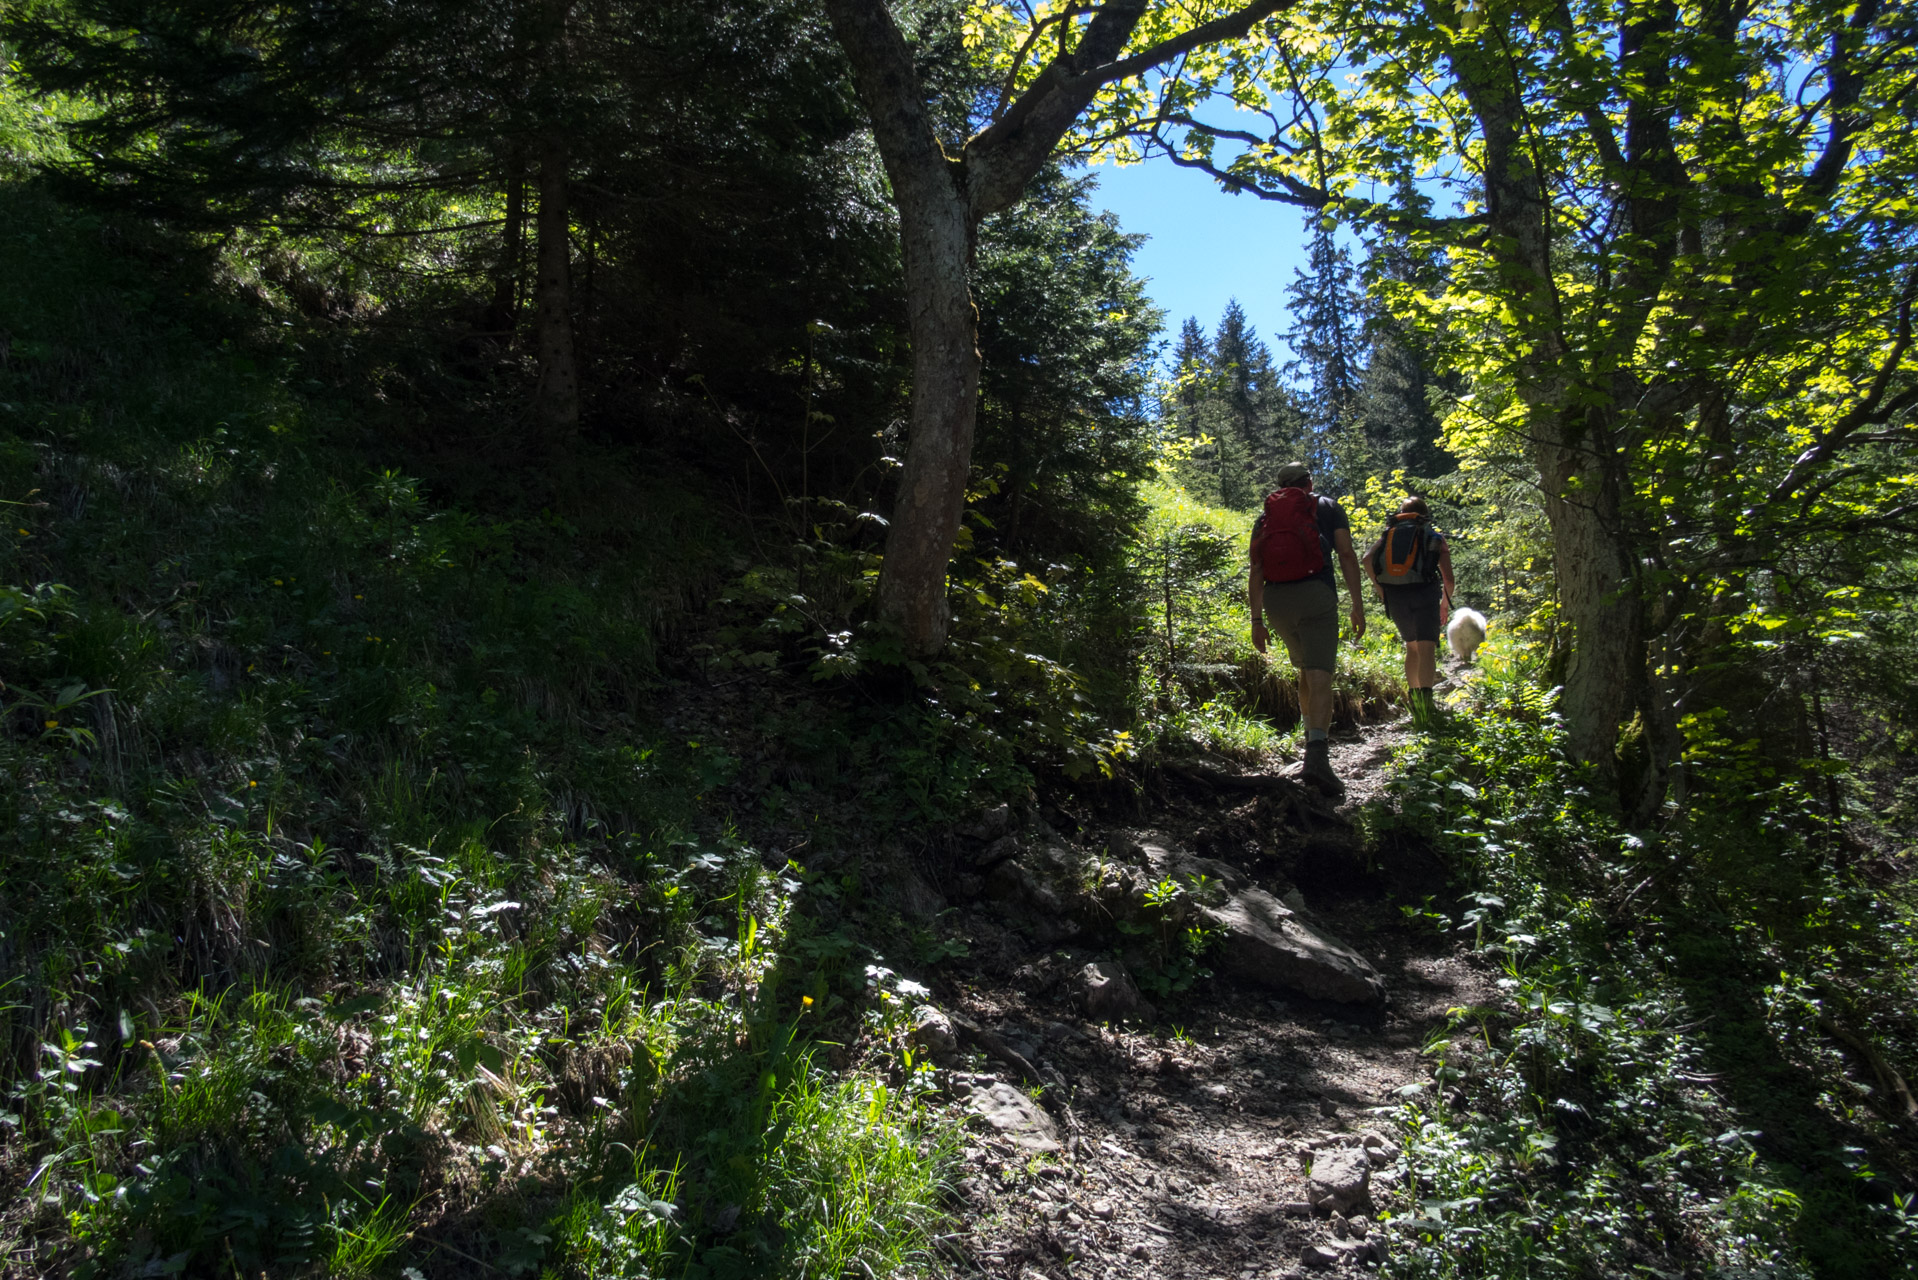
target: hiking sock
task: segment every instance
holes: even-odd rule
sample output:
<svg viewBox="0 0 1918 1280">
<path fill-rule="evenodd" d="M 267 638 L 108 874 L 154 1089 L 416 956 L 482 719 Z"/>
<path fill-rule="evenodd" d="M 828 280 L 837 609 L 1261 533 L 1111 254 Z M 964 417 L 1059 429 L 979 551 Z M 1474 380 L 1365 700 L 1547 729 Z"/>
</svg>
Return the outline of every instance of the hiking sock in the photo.
<svg viewBox="0 0 1918 1280">
<path fill-rule="evenodd" d="M 1305 732 L 1305 741 L 1309 744 L 1315 741 L 1325 741 L 1328 737 L 1328 730 L 1324 729 L 1319 729 L 1307 728 Z"/>
<path fill-rule="evenodd" d="M 1431 689 L 1414 687 L 1408 690 L 1408 705 L 1415 728 L 1422 731 L 1429 728 L 1432 717 Z"/>
</svg>

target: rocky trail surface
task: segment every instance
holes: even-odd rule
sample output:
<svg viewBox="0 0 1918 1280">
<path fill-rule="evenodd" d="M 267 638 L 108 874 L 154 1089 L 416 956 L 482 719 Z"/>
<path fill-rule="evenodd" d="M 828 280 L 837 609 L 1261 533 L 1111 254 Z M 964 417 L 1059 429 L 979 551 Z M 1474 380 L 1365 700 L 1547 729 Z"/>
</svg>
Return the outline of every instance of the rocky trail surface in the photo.
<svg viewBox="0 0 1918 1280">
<path fill-rule="evenodd" d="M 1336 737 L 1333 760 L 1351 790 L 1336 809 L 1276 771 L 1219 763 L 1173 770 L 1137 824 L 1054 810 L 1018 831 L 1004 810 L 950 839 L 922 867 L 927 897 L 959 904 L 947 913 L 971 948 L 966 962 L 951 966 L 913 1034 L 938 1063 L 943 1102 L 968 1121 L 961 1182 L 963 1229 L 940 1243 L 960 1273 L 1033 1277 L 1280 1277 L 1377 1266 L 1387 1246 L 1373 1215 L 1410 1209 L 1392 1131 L 1383 1116 L 1405 1087 L 1430 1080 L 1419 1050 L 1450 1008 L 1497 999 L 1489 978 L 1452 938 L 1412 928 L 1398 906 L 1443 891 L 1444 878 L 1428 850 L 1390 835 L 1361 838 L 1359 811 L 1383 789 L 1386 763 L 1407 732 L 1402 722 Z M 1154 942 L 1187 925 L 1210 931 L 1209 978 L 1181 973 Z"/>
</svg>

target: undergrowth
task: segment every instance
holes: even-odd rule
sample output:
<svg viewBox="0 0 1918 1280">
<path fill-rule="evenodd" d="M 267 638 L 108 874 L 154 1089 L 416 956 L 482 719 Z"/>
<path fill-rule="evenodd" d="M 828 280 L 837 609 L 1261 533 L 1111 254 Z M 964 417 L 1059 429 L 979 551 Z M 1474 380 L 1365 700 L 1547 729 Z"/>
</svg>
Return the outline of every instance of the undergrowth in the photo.
<svg viewBox="0 0 1918 1280">
<path fill-rule="evenodd" d="M 1398 1111 L 1409 1191 L 1389 1206 L 1397 1273 L 1404 1276 L 1755 1275 L 1840 1277 L 1909 1274 L 1918 1263 L 1913 1203 L 1894 1189 L 1911 1176 L 1897 1102 L 1863 1063 L 1844 1057 L 1845 1027 L 1905 1054 L 1912 1041 L 1904 997 L 1917 947 L 1915 905 L 1834 868 L 1822 812 L 1799 779 L 1757 780 L 1724 744 L 1693 742 L 1694 804 L 1669 807 L 1658 830 L 1628 831 L 1592 796 L 1592 780 L 1565 760 L 1562 723 L 1517 644 L 1490 645 L 1482 674 L 1442 735 L 1417 741 L 1399 762 L 1392 817 L 1444 849 L 1470 889 L 1456 918 L 1408 909 L 1425 926 L 1456 929 L 1500 975 L 1496 1003 L 1452 1009 L 1449 1026 L 1426 1044 L 1433 1081 L 1409 1087 Z"/>
<path fill-rule="evenodd" d="M 590 469 L 569 501 L 450 502 L 368 445 L 403 412 L 310 379 L 300 333 L 244 299 L 215 255 L 169 241 L 141 242 L 9 182 L 0 186 L 0 249 L 12 265 L 0 303 L 0 491 L 8 515 L 0 565 L 0 1268 L 11 1274 L 464 1273 L 702 1276 L 884 1274 L 921 1258 L 936 1218 L 947 1147 L 885 1073 L 830 1071 L 819 1042 L 855 1039 L 872 1002 L 865 945 L 816 926 L 804 907 L 814 877 L 786 854 L 753 848 L 724 818 L 751 762 L 659 716 L 663 664 L 685 646 L 694 607 L 739 578 L 737 535 L 704 496 L 629 459 Z M 985 769 L 915 721 L 923 766 L 892 758 L 902 713 L 843 723 L 794 711 L 825 738 L 838 731 L 850 790 L 880 761 L 902 774 L 888 792 L 942 813 L 977 787 Z M 827 842 L 802 781 L 788 779 L 793 823 Z"/>
</svg>

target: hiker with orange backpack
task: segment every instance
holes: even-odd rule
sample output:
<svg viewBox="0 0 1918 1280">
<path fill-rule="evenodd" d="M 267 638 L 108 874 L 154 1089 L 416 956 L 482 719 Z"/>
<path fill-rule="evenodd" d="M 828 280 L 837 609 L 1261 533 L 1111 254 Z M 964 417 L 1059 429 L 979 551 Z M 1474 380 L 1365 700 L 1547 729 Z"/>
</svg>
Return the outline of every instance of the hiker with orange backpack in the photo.
<svg viewBox="0 0 1918 1280">
<path fill-rule="evenodd" d="M 1448 618 L 1455 585 L 1448 540 L 1431 521 L 1428 503 L 1416 496 L 1406 498 L 1364 560 L 1365 570 L 1405 644 L 1405 675 L 1414 726 L 1425 731 L 1436 727 L 1438 716 L 1433 690 L 1436 680 L 1437 642 Z"/>
<path fill-rule="evenodd" d="M 1310 470 L 1301 462 L 1280 467 L 1276 490 L 1265 498 L 1264 513 L 1255 523 L 1251 536 L 1248 602 L 1252 617 L 1252 643 L 1259 652 L 1266 652 L 1270 629 L 1280 637 L 1298 674 L 1299 699 L 1305 728 L 1305 757 L 1300 777 L 1334 799 L 1343 798 L 1345 787 L 1330 765 L 1328 737 L 1333 707 L 1332 683 L 1338 651 L 1338 600 L 1331 562 L 1336 551 L 1350 601 L 1350 621 L 1355 638 L 1364 636 L 1365 622 L 1357 558 L 1351 542 L 1349 518 L 1334 499 L 1313 494 Z"/>
</svg>

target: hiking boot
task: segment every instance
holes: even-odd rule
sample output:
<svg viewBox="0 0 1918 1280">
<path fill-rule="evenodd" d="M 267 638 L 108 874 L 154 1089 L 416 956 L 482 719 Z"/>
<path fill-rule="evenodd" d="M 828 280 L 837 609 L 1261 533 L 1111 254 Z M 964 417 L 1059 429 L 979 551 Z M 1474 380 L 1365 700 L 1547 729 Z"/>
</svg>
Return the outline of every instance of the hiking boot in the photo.
<svg viewBox="0 0 1918 1280">
<path fill-rule="evenodd" d="M 1302 780 L 1334 800 L 1342 800 L 1345 794 L 1345 786 L 1332 769 L 1329 758 L 1329 743 L 1323 739 L 1307 742 L 1300 776 Z"/>
</svg>

